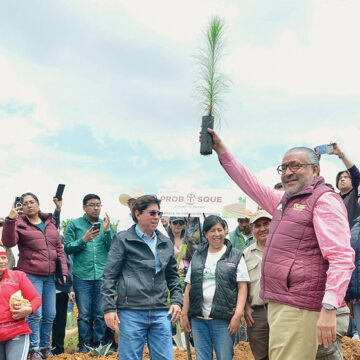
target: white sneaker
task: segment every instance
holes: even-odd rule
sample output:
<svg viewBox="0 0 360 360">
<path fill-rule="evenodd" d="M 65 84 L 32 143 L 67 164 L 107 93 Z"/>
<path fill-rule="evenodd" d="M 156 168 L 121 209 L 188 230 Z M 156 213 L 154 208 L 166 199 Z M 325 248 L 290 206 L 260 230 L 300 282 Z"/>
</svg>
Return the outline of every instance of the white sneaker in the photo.
<svg viewBox="0 0 360 360">
<path fill-rule="evenodd" d="M 358 333 L 355 333 L 352 338 L 352 339 L 360 341 L 360 338 Z"/>
</svg>

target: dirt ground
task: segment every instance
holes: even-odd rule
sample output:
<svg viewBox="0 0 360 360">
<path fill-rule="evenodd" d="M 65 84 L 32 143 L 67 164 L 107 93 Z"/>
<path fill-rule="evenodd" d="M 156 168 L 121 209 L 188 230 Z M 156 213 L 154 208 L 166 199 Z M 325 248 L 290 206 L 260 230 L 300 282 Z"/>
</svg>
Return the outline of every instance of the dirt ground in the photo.
<svg viewBox="0 0 360 360">
<path fill-rule="evenodd" d="M 343 340 L 343 350 L 344 360 L 360 360 L 360 341 L 353 340 L 349 338 L 345 337 Z M 248 343 L 240 342 L 235 348 L 235 353 L 234 360 L 254 360 L 250 349 Z M 53 357 L 54 360 L 60 359 L 65 360 L 76 360 L 95 359 L 89 354 L 80 354 L 77 353 L 73 354 L 63 354 Z M 174 360 L 187 360 L 187 355 L 186 351 L 174 350 Z M 118 353 L 111 355 L 107 357 L 99 357 L 96 359 L 118 360 Z M 147 349 L 145 351 L 143 359 L 148 360 L 149 356 Z M 193 351 L 192 359 L 195 360 L 195 355 Z"/>
</svg>

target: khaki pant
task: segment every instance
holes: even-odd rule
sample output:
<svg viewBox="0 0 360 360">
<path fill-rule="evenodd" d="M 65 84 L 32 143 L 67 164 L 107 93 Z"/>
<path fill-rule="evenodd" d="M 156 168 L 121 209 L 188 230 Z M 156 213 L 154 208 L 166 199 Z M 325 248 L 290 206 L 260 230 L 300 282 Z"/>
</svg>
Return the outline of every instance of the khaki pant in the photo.
<svg viewBox="0 0 360 360">
<path fill-rule="evenodd" d="M 254 312 L 252 314 L 253 320 L 254 318 L 254 323 L 251 327 L 247 327 L 247 331 L 250 347 L 253 354 L 255 360 L 268 360 L 269 338 L 269 328 L 267 311 L 267 306 L 259 306 L 253 308 Z"/>
<path fill-rule="evenodd" d="M 272 360 L 313 360 L 316 356 L 318 346 L 316 332 L 316 324 L 319 316 L 319 312 L 306 310 L 293 307 L 275 302 L 270 302 L 268 308 L 268 319 L 270 330 L 269 353 L 269 358 Z"/>
<path fill-rule="evenodd" d="M 350 314 L 349 307 L 345 306 L 338 309 L 336 315 L 337 322 L 336 325 L 336 341 L 329 346 L 328 348 L 324 348 L 323 345 L 319 345 L 316 357 L 316 360 L 343 360 L 342 347 L 342 343 L 341 341 L 343 336 L 345 336 L 348 328 L 349 322 L 349 312 Z"/>
</svg>

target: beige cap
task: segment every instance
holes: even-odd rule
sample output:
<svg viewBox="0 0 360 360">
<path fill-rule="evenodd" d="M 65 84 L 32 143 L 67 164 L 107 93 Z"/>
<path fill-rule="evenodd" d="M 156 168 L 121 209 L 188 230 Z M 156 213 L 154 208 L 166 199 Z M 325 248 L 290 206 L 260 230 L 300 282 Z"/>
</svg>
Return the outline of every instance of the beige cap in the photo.
<svg viewBox="0 0 360 360">
<path fill-rule="evenodd" d="M 119 196 L 119 200 L 122 205 L 127 206 L 130 199 L 136 199 L 144 195 L 145 195 L 143 189 L 139 188 L 133 188 L 129 194 L 126 194 L 124 193 Z"/>
<path fill-rule="evenodd" d="M 272 217 L 269 213 L 264 210 L 257 210 L 250 218 L 250 224 L 252 224 L 258 220 L 258 219 L 263 218 L 267 218 L 271 220 L 272 218 Z"/>
</svg>

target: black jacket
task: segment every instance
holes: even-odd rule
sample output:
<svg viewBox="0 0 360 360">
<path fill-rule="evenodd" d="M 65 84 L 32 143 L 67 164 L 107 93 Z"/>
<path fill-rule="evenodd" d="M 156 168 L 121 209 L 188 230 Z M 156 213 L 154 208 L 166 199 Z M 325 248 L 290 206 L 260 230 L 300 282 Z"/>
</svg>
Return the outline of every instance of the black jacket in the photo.
<svg viewBox="0 0 360 360">
<path fill-rule="evenodd" d="M 172 242 L 156 229 L 157 241 L 156 248 L 159 259 L 161 263 L 161 270 L 156 274 L 156 268 L 155 257 L 148 245 L 136 235 L 135 224 L 132 227 L 125 231 L 118 233 L 114 238 L 109 253 L 103 276 L 102 295 L 102 301 L 104 313 L 115 311 L 119 309 L 142 310 L 148 310 L 169 309 L 168 299 L 168 289 L 170 292 L 170 303 L 182 306 L 183 302 L 183 297 Z M 117 287 L 117 304 L 115 301 L 116 285 Z"/>
<path fill-rule="evenodd" d="M 355 252 L 355 268 L 352 274 L 347 291 L 345 298 L 346 301 L 349 301 L 353 299 L 360 299 L 360 217 L 354 220 L 354 225 L 351 230 L 351 245 Z"/>
<path fill-rule="evenodd" d="M 231 319 L 235 312 L 237 301 L 238 290 L 236 276 L 238 265 L 242 256 L 242 252 L 240 250 L 233 248 L 229 240 L 225 239 L 226 251 L 216 264 L 216 268 L 215 279 L 216 287 L 210 314 L 210 318 L 227 320 Z M 208 243 L 199 245 L 191 261 L 191 286 L 189 294 L 190 302 L 190 315 L 194 317 L 197 316 L 203 316 L 202 310 L 203 296 L 203 274 L 208 251 Z"/>
</svg>

